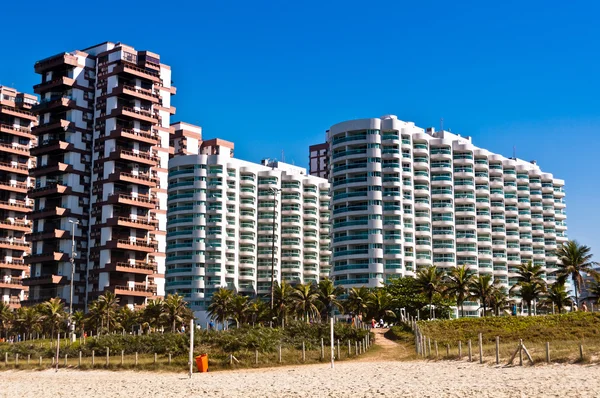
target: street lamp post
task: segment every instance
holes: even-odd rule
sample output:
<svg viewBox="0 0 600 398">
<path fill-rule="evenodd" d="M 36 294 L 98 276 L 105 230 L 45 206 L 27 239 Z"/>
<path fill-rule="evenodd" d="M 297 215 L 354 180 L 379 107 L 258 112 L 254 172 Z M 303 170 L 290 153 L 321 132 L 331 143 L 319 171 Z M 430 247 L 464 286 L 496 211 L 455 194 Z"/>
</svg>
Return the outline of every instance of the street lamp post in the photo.
<svg viewBox="0 0 600 398">
<path fill-rule="evenodd" d="M 72 226 L 72 235 L 71 233 L 72 241 L 72 247 L 70 260 L 71 266 L 70 291 L 69 314 L 68 323 L 70 334 L 70 338 L 74 343 L 75 339 L 74 326 L 72 318 L 73 314 L 74 283 L 75 265 L 75 257 L 77 256 L 75 242 L 75 227 L 79 224 L 79 220 L 67 220 Z"/>
<path fill-rule="evenodd" d="M 272 251 L 271 274 L 271 294 L 270 307 L 272 311 L 274 307 L 274 283 L 275 249 L 276 219 L 276 215 L 277 211 L 276 207 L 277 201 L 277 194 L 281 189 L 271 187 L 269 190 L 274 197 L 274 207 L 272 227 Z"/>
</svg>

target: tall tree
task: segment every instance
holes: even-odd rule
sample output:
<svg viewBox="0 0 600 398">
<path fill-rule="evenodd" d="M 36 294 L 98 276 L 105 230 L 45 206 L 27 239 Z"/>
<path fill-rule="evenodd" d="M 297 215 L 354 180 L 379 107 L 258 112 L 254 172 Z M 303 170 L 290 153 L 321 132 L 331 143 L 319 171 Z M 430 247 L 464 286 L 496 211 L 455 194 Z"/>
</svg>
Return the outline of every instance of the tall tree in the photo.
<svg viewBox="0 0 600 398">
<path fill-rule="evenodd" d="M 314 287 L 314 285 L 304 284 L 300 284 L 295 287 L 290 296 L 293 306 L 297 313 L 302 315 L 302 316 L 308 324 L 311 319 L 315 319 L 319 313 L 319 310 L 317 306 L 319 296 Z"/>
<path fill-rule="evenodd" d="M 501 286 L 497 283 L 494 283 L 492 287 L 492 291 L 489 298 L 490 306 L 496 316 L 500 316 L 500 310 L 508 306 L 510 302 L 508 293 L 505 287 Z"/>
<path fill-rule="evenodd" d="M 319 299 L 322 306 L 324 314 L 324 318 L 328 320 L 333 310 L 343 311 L 343 306 L 339 298 L 344 292 L 343 288 L 335 286 L 332 280 L 326 278 L 318 282 L 317 290 Z"/>
<path fill-rule="evenodd" d="M 367 302 L 369 308 L 369 312 L 377 319 L 390 318 L 395 318 L 396 316 L 394 309 L 396 302 L 389 292 L 382 288 L 378 288 L 371 294 Z"/>
<path fill-rule="evenodd" d="M 445 274 L 444 270 L 433 265 L 431 266 L 422 268 L 417 273 L 415 283 L 417 287 L 428 299 L 430 312 L 430 318 L 434 318 L 435 314 L 433 308 L 433 299 L 436 294 L 441 294 L 444 290 L 444 282 Z"/>
<path fill-rule="evenodd" d="M 347 299 L 344 304 L 346 309 L 354 313 L 359 317 L 366 317 L 368 309 L 368 302 L 372 293 L 368 288 L 364 287 L 360 287 L 358 288 L 354 287 L 349 290 L 349 294 Z"/>
<path fill-rule="evenodd" d="M 473 279 L 470 285 L 470 291 L 473 296 L 478 299 L 483 310 L 483 315 L 485 318 L 488 304 L 490 303 L 490 298 L 494 289 L 492 281 L 492 276 L 488 274 L 479 275 Z"/>
<path fill-rule="evenodd" d="M 250 313 L 250 303 L 247 296 L 236 294 L 233 298 L 231 306 L 232 312 L 232 316 L 236 323 L 236 327 L 239 328 L 241 324 L 246 323 L 248 316 Z"/>
<path fill-rule="evenodd" d="M 161 327 L 163 318 L 160 316 L 163 312 L 164 301 L 161 299 L 154 300 L 150 300 L 145 306 L 141 317 L 143 321 L 143 329 L 148 331 L 157 329 Z"/>
<path fill-rule="evenodd" d="M 232 304 L 234 292 L 228 289 L 221 288 L 215 292 L 212 297 L 211 302 L 208 308 L 208 312 L 212 318 L 213 318 L 218 322 L 225 324 L 232 314 Z"/>
<path fill-rule="evenodd" d="M 161 316 L 165 319 L 165 323 L 171 327 L 171 332 L 175 333 L 177 329 L 178 325 L 184 324 L 191 319 L 193 315 L 187 305 L 182 296 L 178 294 L 170 294 L 165 298 Z"/>
<path fill-rule="evenodd" d="M 550 306 L 554 305 L 557 309 L 559 314 L 562 313 L 562 309 L 566 306 L 570 305 L 571 301 L 568 293 L 566 289 L 565 284 L 560 282 L 561 281 L 557 281 L 549 287 L 545 299 L 543 300 L 543 304 Z"/>
<path fill-rule="evenodd" d="M 275 282 L 274 297 L 274 304 L 273 309 L 275 313 L 270 316 L 277 316 L 283 326 L 287 321 L 287 316 L 290 310 L 291 304 L 291 294 L 294 288 L 284 280 L 280 283 Z M 269 318 L 269 322 L 273 321 Z"/>
<path fill-rule="evenodd" d="M 461 316 L 464 316 L 464 308 L 463 304 L 466 298 L 470 296 L 470 286 L 476 274 L 467 268 L 466 264 L 452 269 L 449 274 L 446 281 L 446 294 L 451 297 L 455 298 L 457 306 L 461 311 Z"/>
<path fill-rule="evenodd" d="M 114 324 L 116 320 L 115 318 L 116 312 L 118 308 L 120 299 L 111 291 L 106 291 L 104 294 L 99 296 L 97 301 L 98 305 L 101 310 L 101 314 L 103 318 L 106 318 L 107 333 L 110 333 L 111 324 Z"/>
<path fill-rule="evenodd" d="M 0 332 L 4 333 L 6 338 L 6 335 L 7 331 L 11 324 L 13 319 L 13 312 L 8 305 L 3 302 L 0 301 Z"/>
<path fill-rule="evenodd" d="M 559 247 L 556 253 L 559 260 L 558 266 L 557 277 L 558 281 L 565 281 L 569 277 L 572 279 L 574 287 L 576 304 L 579 305 L 579 294 L 585 285 L 584 273 L 594 276 L 599 274 L 593 267 L 599 264 L 592 260 L 591 248 L 585 245 L 580 245 L 576 240 L 570 240 Z"/>
<path fill-rule="evenodd" d="M 41 331 L 40 326 L 40 314 L 36 307 L 21 307 L 16 311 L 14 321 L 14 325 L 18 332 L 22 335 L 24 340 L 26 340 L 28 336 L 35 332 Z"/>
<path fill-rule="evenodd" d="M 531 309 L 532 307 L 532 301 L 538 299 L 546 290 L 546 283 L 543 278 L 544 272 L 541 265 L 534 264 L 530 261 L 517 266 L 516 273 L 519 275 L 515 278 L 517 282 L 511 287 L 510 291 L 516 291 L 526 303 L 528 309 L 529 315 L 532 315 Z"/>
<path fill-rule="evenodd" d="M 55 330 L 60 330 L 61 325 L 65 319 L 66 315 L 64 305 L 60 298 L 56 297 L 49 300 L 45 302 L 41 305 L 40 309 L 42 313 L 40 320 L 50 326 L 51 332 L 51 339 L 53 339 Z"/>
</svg>

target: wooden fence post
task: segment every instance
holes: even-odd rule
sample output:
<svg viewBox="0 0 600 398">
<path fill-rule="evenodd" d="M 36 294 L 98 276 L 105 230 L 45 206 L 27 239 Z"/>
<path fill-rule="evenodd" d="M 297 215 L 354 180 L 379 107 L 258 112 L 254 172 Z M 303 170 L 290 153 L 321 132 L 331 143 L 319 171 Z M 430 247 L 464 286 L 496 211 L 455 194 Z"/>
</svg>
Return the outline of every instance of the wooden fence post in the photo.
<svg viewBox="0 0 600 398">
<path fill-rule="evenodd" d="M 39 359 L 39 365 L 41 368 L 42 364 L 42 356 L 40 356 Z"/>
<path fill-rule="evenodd" d="M 121 366 L 125 365 L 124 364 L 124 350 L 122 350 L 121 353 Z"/>
<path fill-rule="evenodd" d="M 172 355 L 169 351 L 168 356 L 168 365 L 171 365 L 172 357 Z"/>
<path fill-rule="evenodd" d="M 154 364 L 158 363 L 157 362 L 157 354 L 155 351 L 154 356 Z"/>
<path fill-rule="evenodd" d="M 302 345 L 302 361 L 305 362 L 305 343 L 303 340 Z"/>
<path fill-rule="evenodd" d="M 320 357 L 322 361 L 324 358 L 324 340 L 322 337 L 321 342 L 321 357 Z"/>
<path fill-rule="evenodd" d="M 95 363 L 95 352 L 96 351 L 92 350 L 92 367 L 94 367 Z"/>
<path fill-rule="evenodd" d="M 259 356 L 257 348 L 255 351 L 255 364 L 258 365 L 259 361 Z"/>
<path fill-rule="evenodd" d="M 462 359 L 462 341 L 459 341 L 458 344 L 458 355 L 459 359 Z"/>
<path fill-rule="evenodd" d="M 584 359 L 583 349 L 583 345 L 581 343 L 579 346 L 580 360 L 583 361 Z"/>
<path fill-rule="evenodd" d="M 520 339 L 519 359 L 519 366 L 523 366 L 523 354 L 522 345 L 523 347 L 522 339 Z"/>
<path fill-rule="evenodd" d="M 479 349 L 479 363 L 482 364 L 483 364 L 483 356 L 482 337 L 482 333 L 479 333 L 478 337 Z"/>
<path fill-rule="evenodd" d="M 138 364 L 138 352 L 135 352 L 135 355 L 134 366 L 137 366 Z"/>
<path fill-rule="evenodd" d="M 499 336 L 496 336 L 495 352 L 496 358 L 496 363 L 498 366 L 500 362 L 499 353 L 499 340 L 500 340 Z"/>
<path fill-rule="evenodd" d="M 19 355 L 20 354 L 16 353 L 15 358 L 15 366 L 18 366 L 19 360 Z"/>
<path fill-rule="evenodd" d="M 107 368 L 109 366 L 110 350 L 107 346 L 106 351 L 106 364 Z"/>
<path fill-rule="evenodd" d="M 449 352 L 450 350 L 450 346 L 448 342 L 446 345 L 446 356 L 448 357 L 450 356 Z"/>
<path fill-rule="evenodd" d="M 438 348 L 438 344 L 437 339 L 435 342 L 434 340 L 435 354 L 436 359 L 440 358 L 439 357 Z"/>
<path fill-rule="evenodd" d="M 471 339 L 469 339 L 468 342 L 468 358 L 469 362 L 472 362 L 472 346 Z"/>
<path fill-rule="evenodd" d="M 549 342 L 546 342 L 546 361 L 549 365 L 550 361 L 550 346 Z"/>
<path fill-rule="evenodd" d="M 358 351 L 358 343 L 359 342 L 355 341 L 355 355 L 357 356 L 359 352 Z"/>
<path fill-rule="evenodd" d="M 279 363 L 282 363 L 282 347 L 280 343 L 279 348 Z"/>
<path fill-rule="evenodd" d="M 339 360 L 341 359 L 340 350 L 340 342 L 338 338 L 337 341 L 337 359 Z"/>
<path fill-rule="evenodd" d="M 352 356 L 351 355 L 351 344 L 350 340 L 347 341 L 348 345 L 348 357 Z"/>
<path fill-rule="evenodd" d="M 68 354 L 65 354 L 65 367 L 69 366 L 68 365 Z"/>
<path fill-rule="evenodd" d="M 82 361 L 82 351 L 80 350 L 79 352 L 78 367 L 81 367 Z"/>
</svg>

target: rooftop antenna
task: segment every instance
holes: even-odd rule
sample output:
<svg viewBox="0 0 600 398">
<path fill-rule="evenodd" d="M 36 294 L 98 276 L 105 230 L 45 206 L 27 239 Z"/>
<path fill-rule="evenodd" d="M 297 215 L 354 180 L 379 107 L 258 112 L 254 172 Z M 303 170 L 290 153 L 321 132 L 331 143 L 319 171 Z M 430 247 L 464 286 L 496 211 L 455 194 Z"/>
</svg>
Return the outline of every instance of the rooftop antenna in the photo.
<svg viewBox="0 0 600 398">
<path fill-rule="evenodd" d="M 443 121 L 444 122 L 443 116 L 441 119 L 440 117 L 441 131 L 444 131 Z"/>
<path fill-rule="evenodd" d="M 285 162 L 284 151 L 283 149 L 281 152 L 281 156 L 282 162 Z"/>
</svg>

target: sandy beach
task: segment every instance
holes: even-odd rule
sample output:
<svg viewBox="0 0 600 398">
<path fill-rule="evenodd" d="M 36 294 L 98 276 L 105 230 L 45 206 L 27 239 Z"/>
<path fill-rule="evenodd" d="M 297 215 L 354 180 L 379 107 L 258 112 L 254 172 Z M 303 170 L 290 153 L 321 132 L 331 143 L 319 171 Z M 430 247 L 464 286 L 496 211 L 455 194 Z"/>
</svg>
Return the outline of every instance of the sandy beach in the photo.
<svg viewBox="0 0 600 398">
<path fill-rule="evenodd" d="M 61 370 L 57 373 L 51 370 L 39 371 L 8 371 L 0 373 L 0 396 L 4 398 L 27 397 L 126 397 L 130 398 L 167 397 L 309 397 L 541 397 L 600 397 L 600 368 L 596 365 L 554 365 L 530 367 L 498 367 L 460 362 L 431 362 L 357 361 L 337 364 L 333 371 L 327 364 L 276 368 L 213 372 L 202 374 L 194 374 L 191 380 L 184 374 L 123 371 L 89 371 Z"/>
</svg>

